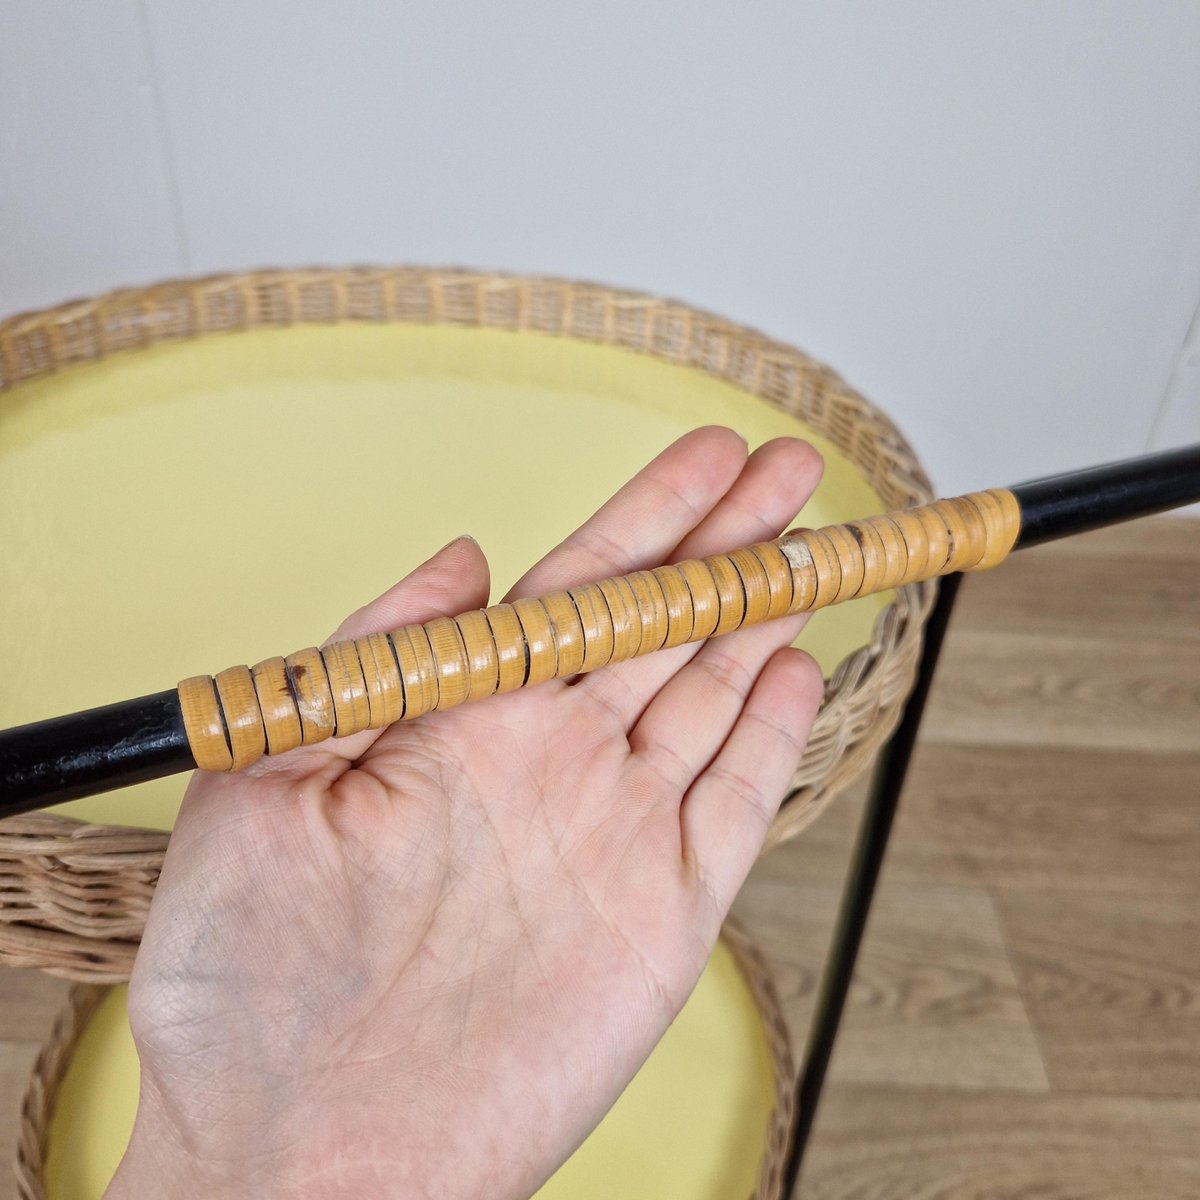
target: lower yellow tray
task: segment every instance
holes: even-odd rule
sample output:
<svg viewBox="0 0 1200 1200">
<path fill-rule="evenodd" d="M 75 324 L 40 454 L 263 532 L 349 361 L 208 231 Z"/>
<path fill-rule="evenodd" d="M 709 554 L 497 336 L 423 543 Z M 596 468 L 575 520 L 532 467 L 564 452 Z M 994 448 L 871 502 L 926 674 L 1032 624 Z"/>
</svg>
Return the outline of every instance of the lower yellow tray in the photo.
<svg viewBox="0 0 1200 1200">
<path fill-rule="evenodd" d="M 787 1069 L 772 1052 L 755 997 L 729 948 L 721 943 L 681 1014 L 609 1115 L 538 1194 L 539 1200 L 744 1200 L 753 1194 L 773 1112 L 776 1072 Z M 48 1200 L 99 1200 L 122 1155 L 134 1121 L 138 1090 L 138 1063 L 125 1015 L 125 987 L 109 993 L 80 1038 L 60 1089 L 50 1127 L 46 1173 Z"/>
</svg>

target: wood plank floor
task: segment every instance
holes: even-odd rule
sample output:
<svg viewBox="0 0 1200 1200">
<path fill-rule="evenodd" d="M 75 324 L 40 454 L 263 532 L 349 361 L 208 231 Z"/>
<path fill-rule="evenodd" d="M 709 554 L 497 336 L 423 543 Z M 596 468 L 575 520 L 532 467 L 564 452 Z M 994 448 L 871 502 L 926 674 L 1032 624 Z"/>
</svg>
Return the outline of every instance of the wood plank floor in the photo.
<svg viewBox="0 0 1200 1200">
<path fill-rule="evenodd" d="M 1158 518 L 1023 553 L 996 572 L 966 580 L 904 800 L 802 1180 L 804 1200 L 1200 1199 L 1200 521 Z M 738 902 L 736 913 L 769 953 L 797 1044 L 802 1046 L 862 803 L 861 786 L 838 800 L 812 828 L 759 863 Z M 0 1147 L 15 1146 L 18 1101 L 39 1039 L 45 1035 L 65 985 L 27 972 L 0 971 Z"/>
<path fill-rule="evenodd" d="M 965 580 L 899 816 L 799 1191 L 806 1200 L 962 1200 L 1200 1197 L 1200 521 L 1158 518 L 1025 552 L 994 573 Z M 736 909 L 768 949 L 800 1044 L 811 1012 L 818 965 L 829 939 L 836 899 L 863 803 L 858 787 L 794 842 L 779 848 L 758 865 Z"/>
</svg>

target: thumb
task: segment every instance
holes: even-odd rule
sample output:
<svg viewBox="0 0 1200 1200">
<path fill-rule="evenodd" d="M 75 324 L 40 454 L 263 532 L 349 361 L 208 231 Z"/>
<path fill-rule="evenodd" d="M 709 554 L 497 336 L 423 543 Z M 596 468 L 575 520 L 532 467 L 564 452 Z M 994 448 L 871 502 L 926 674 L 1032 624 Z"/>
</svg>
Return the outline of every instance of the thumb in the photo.
<svg viewBox="0 0 1200 1200">
<path fill-rule="evenodd" d="M 323 645 L 390 631 L 443 616 L 452 616 L 487 605 L 491 578 L 485 555 L 475 540 L 464 534 L 447 545 L 390 589 L 349 616 Z M 333 771 L 334 776 L 364 755 L 384 730 L 372 729 L 344 738 L 334 738 L 275 757 L 262 759 L 246 769 L 245 775 L 258 776 L 282 772 L 294 777 Z"/>
<path fill-rule="evenodd" d="M 405 625 L 424 622 L 440 616 L 454 616 L 469 610 L 485 606 L 489 599 L 490 573 L 486 559 L 478 543 L 468 535 L 462 535 L 451 542 L 390 589 L 346 618 L 331 637 L 328 642 L 353 639 L 375 633 L 392 631 Z"/>
</svg>

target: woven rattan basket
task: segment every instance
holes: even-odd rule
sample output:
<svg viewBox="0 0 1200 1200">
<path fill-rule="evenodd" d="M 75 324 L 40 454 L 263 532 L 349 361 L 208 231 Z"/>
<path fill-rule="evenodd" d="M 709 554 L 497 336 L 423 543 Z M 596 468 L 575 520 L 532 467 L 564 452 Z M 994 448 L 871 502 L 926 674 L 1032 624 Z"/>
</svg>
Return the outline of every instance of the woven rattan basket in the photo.
<svg viewBox="0 0 1200 1200">
<path fill-rule="evenodd" d="M 23 385 L 65 367 L 160 344 L 246 329 L 314 323 L 361 322 L 484 327 L 608 345 L 717 377 L 804 421 L 843 452 L 889 510 L 930 500 L 931 488 L 911 449 L 891 422 L 829 369 L 799 351 L 679 303 L 583 283 L 446 270 L 396 269 L 272 271 L 161 284 L 15 317 L 0 325 L 0 404 L 14 401 Z M 56 815 L 40 814 L 0 821 L 0 961 L 92 983 L 127 980 L 167 843 L 166 833 L 87 824 Z M 860 773 L 893 728 L 912 681 L 923 625 L 934 591 L 928 582 L 902 589 L 876 622 L 869 643 L 842 661 L 828 680 L 826 699 L 788 797 L 770 834 L 769 846 L 795 834 L 813 820 L 830 797 Z"/>
<path fill-rule="evenodd" d="M 47 1200 L 46 1165 L 50 1134 L 60 1087 L 68 1069 L 75 1046 L 108 989 L 105 985 L 75 984 L 36 1059 L 22 1104 L 15 1164 L 18 1200 Z M 773 1102 L 753 1200 L 780 1200 L 794 1104 L 793 1086 L 794 1068 L 787 1025 L 769 969 L 757 947 L 732 920 L 723 927 L 721 939 L 732 954 L 757 1007 L 771 1059 Z"/>
</svg>

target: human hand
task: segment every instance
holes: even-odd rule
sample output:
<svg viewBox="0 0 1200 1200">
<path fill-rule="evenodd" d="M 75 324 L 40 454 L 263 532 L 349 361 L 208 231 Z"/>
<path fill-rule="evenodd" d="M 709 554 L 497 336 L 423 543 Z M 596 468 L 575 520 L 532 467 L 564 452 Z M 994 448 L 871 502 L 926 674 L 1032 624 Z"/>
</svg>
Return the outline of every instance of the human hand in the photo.
<svg viewBox="0 0 1200 1200">
<path fill-rule="evenodd" d="M 180 810 L 130 986 L 130 1018 L 143 1069 L 140 1105 L 130 1147 L 107 1196 L 214 1197 L 528 1197 L 591 1131 L 659 1039 L 696 983 L 794 770 L 822 694 L 821 674 L 809 657 L 787 647 L 805 620 L 798 616 L 430 716 L 264 760 L 238 776 L 195 774 Z M 728 430 L 704 429 L 680 439 L 514 587 L 508 600 L 776 537 L 808 498 L 822 469 L 816 451 L 793 439 L 774 441 L 747 458 L 744 442 Z M 334 638 L 356 637 L 487 604 L 488 566 L 474 542 L 460 538 L 341 626 Z"/>
</svg>

